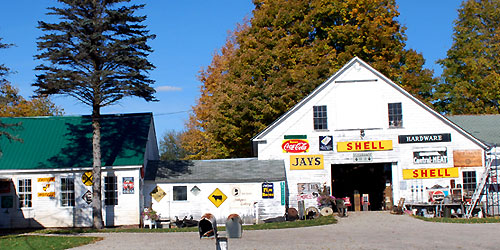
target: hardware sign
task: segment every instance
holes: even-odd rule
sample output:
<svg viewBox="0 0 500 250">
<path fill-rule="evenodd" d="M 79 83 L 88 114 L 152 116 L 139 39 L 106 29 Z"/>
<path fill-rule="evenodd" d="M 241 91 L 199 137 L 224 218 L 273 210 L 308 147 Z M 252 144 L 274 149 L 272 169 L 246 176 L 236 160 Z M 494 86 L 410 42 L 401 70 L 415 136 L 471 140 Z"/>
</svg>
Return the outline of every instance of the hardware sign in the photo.
<svg viewBox="0 0 500 250">
<path fill-rule="evenodd" d="M 430 134 L 410 135 L 400 135 L 398 136 L 399 142 L 400 144 L 409 143 L 419 143 L 440 142 L 450 142 L 451 140 L 451 134 L 449 133 L 446 133 L 442 134 Z"/>
</svg>

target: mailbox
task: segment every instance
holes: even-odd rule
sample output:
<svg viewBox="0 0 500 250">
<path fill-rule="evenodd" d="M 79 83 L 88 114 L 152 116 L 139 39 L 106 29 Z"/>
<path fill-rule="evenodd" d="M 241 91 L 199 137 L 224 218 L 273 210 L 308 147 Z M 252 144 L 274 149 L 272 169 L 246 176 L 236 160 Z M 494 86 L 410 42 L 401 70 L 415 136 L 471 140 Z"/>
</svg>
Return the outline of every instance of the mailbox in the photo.
<svg viewBox="0 0 500 250">
<path fill-rule="evenodd" d="M 226 221 L 226 227 L 227 237 L 230 238 L 241 238 L 242 234 L 242 221 L 239 215 L 235 214 L 230 214 L 232 215 L 229 215 Z"/>
<path fill-rule="evenodd" d="M 200 238 L 207 237 L 217 236 L 217 225 L 216 221 L 215 216 L 209 213 L 207 213 L 203 215 L 198 223 L 198 226 Z"/>
</svg>

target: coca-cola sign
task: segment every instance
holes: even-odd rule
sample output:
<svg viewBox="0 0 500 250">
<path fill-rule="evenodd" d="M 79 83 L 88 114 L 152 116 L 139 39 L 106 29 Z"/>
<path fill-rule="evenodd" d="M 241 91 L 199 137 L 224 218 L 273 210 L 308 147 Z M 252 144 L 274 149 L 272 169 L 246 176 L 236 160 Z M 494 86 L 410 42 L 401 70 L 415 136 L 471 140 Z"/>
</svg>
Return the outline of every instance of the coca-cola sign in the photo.
<svg viewBox="0 0 500 250">
<path fill-rule="evenodd" d="M 286 152 L 291 153 L 295 153 L 308 152 L 309 146 L 309 144 L 307 140 L 299 139 L 292 139 L 288 140 L 284 140 L 282 146 L 283 151 Z"/>
</svg>

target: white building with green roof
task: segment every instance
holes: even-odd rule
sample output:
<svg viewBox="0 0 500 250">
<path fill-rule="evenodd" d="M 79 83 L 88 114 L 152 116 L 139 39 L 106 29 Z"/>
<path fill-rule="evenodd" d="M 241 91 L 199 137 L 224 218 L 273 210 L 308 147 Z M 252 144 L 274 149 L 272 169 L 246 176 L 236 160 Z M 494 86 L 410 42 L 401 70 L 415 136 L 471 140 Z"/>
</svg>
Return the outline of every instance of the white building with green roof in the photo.
<svg viewBox="0 0 500 250">
<path fill-rule="evenodd" d="M 12 124 L 21 124 L 11 133 L 23 141 L 19 142 L 1 138 L 0 145 L 2 152 L 0 159 L 0 195 L 1 205 L 0 228 L 53 227 L 84 227 L 92 225 L 91 193 L 92 189 L 92 129 L 90 116 L 57 116 L 53 117 L 2 118 L 2 122 Z M 158 151 L 152 112 L 135 114 L 103 115 L 101 122 L 102 177 L 103 217 L 106 226 L 112 226 L 140 224 L 143 205 L 142 187 L 145 169 L 149 160 L 158 160 Z"/>
</svg>

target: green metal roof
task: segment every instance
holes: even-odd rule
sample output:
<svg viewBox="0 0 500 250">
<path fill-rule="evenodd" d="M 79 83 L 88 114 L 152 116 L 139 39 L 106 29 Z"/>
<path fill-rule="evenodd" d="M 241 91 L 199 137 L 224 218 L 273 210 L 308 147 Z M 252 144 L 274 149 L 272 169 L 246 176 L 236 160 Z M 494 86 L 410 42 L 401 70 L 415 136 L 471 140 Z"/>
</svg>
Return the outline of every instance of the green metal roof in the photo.
<svg viewBox="0 0 500 250">
<path fill-rule="evenodd" d="M 455 115 L 453 116 L 447 116 L 447 118 L 468 132 L 472 135 L 490 146 L 495 145 L 500 145 L 500 115 Z"/>
<path fill-rule="evenodd" d="M 11 141 L 1 137 L 0 144 L 2 151 L 0 158 L 0 170 L 21 169 L 49 169 L 83 167 L 92 167 L 92 129 L 90 116 L 56 116 L 49 117 L 0 118 L 2 122 L 11 124 L 16 123 L 22 124 L 14 131 L 9 132 L 24 141 L 21 142 Z M 102 115 L 101 122 L 101 156 L 103 166 L 119 166 L 140 165 L 144 164 L 144 156 L 152 119 L 152 113 Z"/>
</svg>

